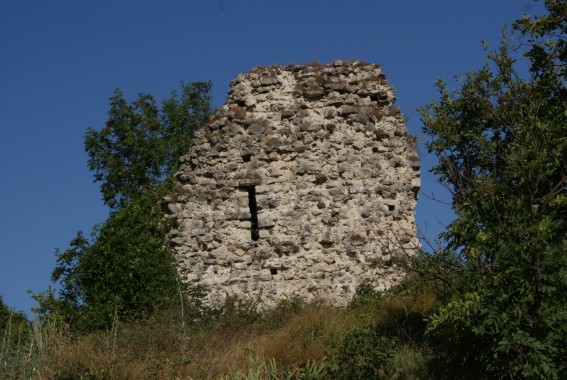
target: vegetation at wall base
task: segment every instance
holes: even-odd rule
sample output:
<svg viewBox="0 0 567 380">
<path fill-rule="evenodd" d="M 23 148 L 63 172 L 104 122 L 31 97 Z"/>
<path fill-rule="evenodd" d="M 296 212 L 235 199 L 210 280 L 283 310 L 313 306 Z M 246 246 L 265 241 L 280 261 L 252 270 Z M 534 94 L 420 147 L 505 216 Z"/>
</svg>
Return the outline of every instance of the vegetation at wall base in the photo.
<svg viewBox="0 0 567 380">
<path fill-rule="evenodd" d="M 435 286 L 425 286 L 421 280 L 409 277 L 405 286 L 384 294 L 361 292 L 356 301 L 346 307 L 332 307 L 321 304 L 307 304 L 298 298 L 286 299 L 273 309 L 261 310 L 261 300 L 246 302 L 232 300 L 218 308 L 203 307 L 200 312 L 190 315 L 183 312 L 180 304 L 156 312 L 143 319 L 114 323 L 110 328 L 80 333 L 52 314 L 42 325 L 37 325 L 33 341 L 33 357 L 38 364 L 34 372 L 35 379 L 167 379 L 182 378 L 205 379 L 302 379 L 367 378 L 365 374 L 376 373 L 382 378 L 428 378 L 427 360 L 432 352 L 424 338 L 424 319 L 435 307 Z M 194 300 L 193 305 L 198 305 L 200 300 Z M 14 374 L 6 378 L 19 378 Z"/>
<path fill-rule="evenodd" d="M 165 237 L 173 226 L 173 221 L 164 219 L 159 201 L 166 193 L 169 186 L 160 186 L 146 192 L 109 216 L 107 220 L 96 228 L 89 242 L 80 231 L 65 252 L 56 252 L 58 260 L 52 279 L 61 283 L 61 290 L 56 298 L 53 293 L 44 298 L 36 297 L 43 308 L 42 314 L 55 312 L 77 330 L 84 331 L 110 327 L 115 319 L 122 321 L 146 317 L 156 310 L 172 303 L 178 303 L 180 287 L 176 266 L 170 251 L 165 247 Z"/>
</svg>

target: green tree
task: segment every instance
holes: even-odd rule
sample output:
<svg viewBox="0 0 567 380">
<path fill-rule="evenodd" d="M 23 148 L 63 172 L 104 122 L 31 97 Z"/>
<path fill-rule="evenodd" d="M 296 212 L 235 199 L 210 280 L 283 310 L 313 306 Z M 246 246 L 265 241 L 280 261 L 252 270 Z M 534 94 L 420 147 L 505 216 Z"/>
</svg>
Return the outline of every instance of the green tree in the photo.
<svg viewBox="0 0 567 380">
<path fill-rule="evenodd" d="M 446 244 L 430 261 L 442 264 L 446 276 L 457 291 L 451 301 L 435 313 L 430 322 L 429 332 L 444 350 L 443 361 L 449 363 L 447 378 L 529 378 L 552 379 L 567 377 L 567 212 L 567 93 L 565 87 L 567 60 L 565 37 L 567 22 L 567 6 L 564 0 L 545 1 L 548 14 L 538 18 L 525 17 L 514 24 L 513 28 L 520 42 L 514 51 L 523 51 L 529 67 L 529 75 L 519 75 L 510 46 L 512 39 L 505 33 L 500 49 L 489 53 L 486 65 L 462 79 L 458 91 L 449 90 L 444 82 L 439 82 L 440 99 L 421 109 L 424 131 L 430 138 L 425 147 L 439 159 L 433 171 L 452 194 L 452 205 L 456 218 L 442 236 Z"/>
<path fill-rule="evenodd" d="M 52 289 L 33 297 L 40 303 L 38 310 L 43 315 L 55 313 L 80 331 L 110 327 L 116 319 L 123 320 L 142 318 L 156 310 L 178 300 L 180 285 L 172 253 L 167 247 L 165 240 L 169 231 L 174 227 L 173 220 L 165 218 L 160 200 L 171 190 L 171 178 L 177 168 L 180 156 L 188 150 L 194 131 L 207 122 L 210 111 L 209 83 L 182 84 L 181 96 L 173 91 L 170 98 L 164 101 L 160 109 L 151 95 L 142 94 L 129 105 L 121 92 L 116 90 L 110 101 L 109 119 L 100 131 L 88 129 L 85 138 L 85 147 L 89 157 L 88 167 L 95 172 L 95 181 L 101 182 L 101 189 L 104 201 L 112 210 L 106 221 L 95 227 L 90 239 L 79 231 L 66 251 L 56 250 L 57 263 L 51 279 L 61 285 L 57 293 Z"/>
<path fill-rule="evenodd" d="M 181 95 L 173 91 L 170 98 L 164 101 L 160 110 L 153 96 L 141 93 L 130 105 L 124 98 L 123 92 L 116 90 L 109 101 L 110 108 L 106 125 L 100 130 L 88 129 L 85 138 L 85 149 L 89 156 L 88 167 L 94 172 L 95 182 L 101 182 L 102 199 L 112 210 L 121 207 L 129 200 L 138 196 L 147 188 L 162 181 L 177 169 L 179 157 L 188 149 L 195 130 L 206 123 L 210 114 L 210 82 L 198 82 L 187 84 L 181 83 Z"/>
<path fill-rule="evenodd" d="M 52 280 L 61 283 L 61 288 L 56 306 L 59 313 L 78 330 L 86 330 L 109 327 L 115 318 L 122 320 L 142 318 L 156 310 L 178 300 L 179 294 L 176 267 L 171 253 L 165 244 L 165 238 L 174 221 L 164 220 L 159 201 L 168 188 L 164 185 L 158 190 L 147 191 L 129 202 L 122 208 L 114 213 L 103 223 L 95 228 L 91 243 L 79 232 L 66 251 L 57 253 L 57 265 L 52 274 Z"/>
</svg>

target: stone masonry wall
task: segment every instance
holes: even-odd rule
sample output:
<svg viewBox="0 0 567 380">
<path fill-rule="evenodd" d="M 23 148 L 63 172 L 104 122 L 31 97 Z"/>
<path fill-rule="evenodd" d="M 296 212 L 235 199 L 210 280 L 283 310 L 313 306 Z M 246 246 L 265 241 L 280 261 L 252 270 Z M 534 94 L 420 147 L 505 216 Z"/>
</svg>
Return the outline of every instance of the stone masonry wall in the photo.
<svg viewBox="0 0 567 380">
<path fill-rule="evenodd" d="M 420 184 L 419 163 L 414 138 L 407 134 L 404 118 L 395 104 L 394 91 L 387 82 L 379 65 L 353 61 L 336 61 L 329 64 L 296 65 L 256 68 L 232 81 L 227 102 L 220 108 L 207 126 L 197 132 L 190 153 L 183 157 L 175 191 L 166 200 L 169 211 L 179 221 L 179 228 L 169 234 L 184 280 L 191 285 L 202 285 L 207 291 L 208 303 L 221 303 L 229 296 L 247 299 L 261 298 L 268 307 L 283 298 L 298 295 L 309 301 L 323 300 L 336 305 L 348 303 L 360 282 L 371 281 L 379 291 L 389 288 L 404 275 L 394 268 L 373 268 L 368 264 L 375 258 L 385 259 L 402 249 L 412 252 L 418 244 L 415 233 L 414 210 Z"/>
</svg>

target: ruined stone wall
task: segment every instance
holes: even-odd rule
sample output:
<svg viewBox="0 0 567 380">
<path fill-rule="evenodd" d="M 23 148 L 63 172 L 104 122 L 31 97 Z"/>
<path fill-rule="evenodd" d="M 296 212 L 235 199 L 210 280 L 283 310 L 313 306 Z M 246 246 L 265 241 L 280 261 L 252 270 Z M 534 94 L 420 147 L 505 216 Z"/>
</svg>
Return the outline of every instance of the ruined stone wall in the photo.
<svg viewBox="0 0 567 380">
<path fill-rule="evenodd" d="M 298 295 L 309 301 L 322 299 L 337 305 L 348 303 L 361 281 L 372 281 L 378 289 L 386 289 L 400 280 L 402 274 L 394 268 L 370 268 L 369 263 L 376 258 L 386 259 L 401 248 L 411 252 L 416 246 L 414 211 L 419 185 L 419 162 L 413 137 L 408 135 L 404 118 L 394 104 L 395 94 L 385 79 L 380 66 L 356 61 L 336 61 L 327 65 L 297 65 L 256 68 L 232 81 L 227 102 L 204 129 L 197 132 L 190 153 L 184 157 L 175 191 L 167 199 L 169 211 L 179 221 L 179 228 L 169 235 L 185 280 L 192 285 L 200 284 L 207 290 L 209 303 L 223 302 L 228 295 L 252 300 L 259 296 L 268 306 L 283 298 Z"/>
</svg>

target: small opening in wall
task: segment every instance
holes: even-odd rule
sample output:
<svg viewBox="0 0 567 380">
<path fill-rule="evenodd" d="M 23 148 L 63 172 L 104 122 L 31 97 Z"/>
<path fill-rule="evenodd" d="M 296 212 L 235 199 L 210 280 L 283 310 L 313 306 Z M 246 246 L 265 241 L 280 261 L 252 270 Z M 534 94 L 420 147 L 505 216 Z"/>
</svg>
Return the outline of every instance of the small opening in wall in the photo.
<svg viewBox="0 0 567 380">
<path fill-rule="evenodd" d="M 276 275 L 278 274 L 278 270 L 276 268 L 272 268 L 270 269 L 271 275 Z"/>
<path fill-rule="evenodd" d="M 251 218 L 251 236 L 252 240 L 257 241 L 259 238 L 258 212 L 258 208 L 257 204 L 255 187 L 251 187 L 247 188 L 248 194 L 249 206 Z"/>
<path fill-rule="evenodd" d="M 388 205 L 389 212 L 390 211 L 391 211 L 395 210 L 395 206 L 393 205 Z"/>
<path fill-rule="evenodd" d="M 252 155 L 253 154 L 244 154 L 241 156 L 244 162 L 250 162 Z"/>
</svg>

